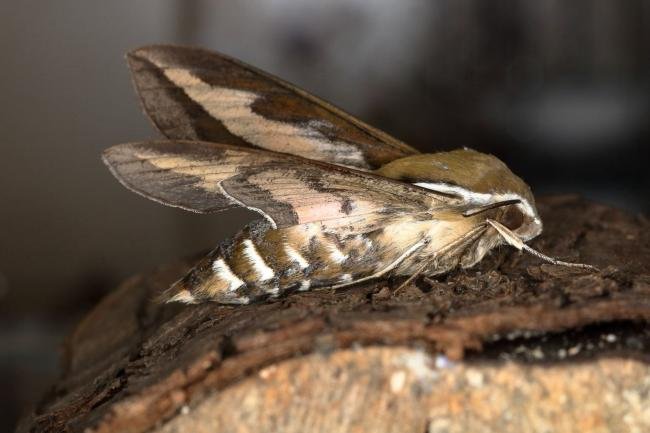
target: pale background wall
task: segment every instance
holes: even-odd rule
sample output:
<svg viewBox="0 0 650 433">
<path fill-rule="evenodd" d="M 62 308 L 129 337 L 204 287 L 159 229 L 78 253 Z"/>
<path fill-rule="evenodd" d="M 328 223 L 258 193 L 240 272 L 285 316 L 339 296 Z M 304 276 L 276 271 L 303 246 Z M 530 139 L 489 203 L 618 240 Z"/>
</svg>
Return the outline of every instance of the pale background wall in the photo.
<svg viewBox="0 0 650 433">
<path fill-rule="evenodd" d="M 0 4 L 0 98 L 0 407 L 0 430 L 12 426 L 18 411 L 40 394 L 56 372 L 57 346 L 73 322 L 99 297 L 126 276 L 214 245 L 252 215 L 243 211 L 217 216 L 198 216 L 163 207 L 127 192 L 115 182 L 98 158 L 101 150 L 113 144 L 156 136 L 137 105 L 123 57 L 128 48 L 159 42 L 200 45 L 228 53 L 298 84 L 426 151 L 467 146 L 499 155 L 538 192 L 576 192 L 638 212 L 650 210 L 648 164 L 650 60 L 650 3 L 642 1 L 591 0 L 518 2 L 349 0 L 311 1 L 266 0 L 230 1 L 145 0 L 112 2 L 4 0 Z"/>
</svg>

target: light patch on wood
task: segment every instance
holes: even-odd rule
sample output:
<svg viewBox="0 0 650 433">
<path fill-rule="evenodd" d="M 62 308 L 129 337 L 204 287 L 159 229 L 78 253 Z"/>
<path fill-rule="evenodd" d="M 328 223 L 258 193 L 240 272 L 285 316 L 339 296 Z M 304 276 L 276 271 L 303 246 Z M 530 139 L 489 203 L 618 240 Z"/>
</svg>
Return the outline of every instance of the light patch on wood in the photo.
<svg viewBox="0 0 650 433">
<path fill-rule="evenodd" d="M 264 281 L 274 278 L 275 273 L 266 263 L 257 250 L 257 249 L 251 239 L 247 239 L 243 241 L 244 253 L 248 259 L 252 267 L 256 273 L 260 276 L 260 280 Z"/>
<path fill-rule="evenodd" d="M 400 393 L 403 389 L 406 382 L 406 372 L 402 370 L 395 371 L 390 377 L 390 388 L 391 392 L 396 394 Z"/>
<path fill-rule="evenodd" d="M 298 290 L 301 291 L 305 291 L 309 289 L 311 285 L 311 281 L 309 280 L 303 280 Z"/>
<path fill-rule="evenodd" d="M 431 383 L 438 380 L 440 373 L 433 368 L 435 366 L 435 362 L 431 357 L 431 355 L 421 350 L 405 353 L 397 359 L 395 364 L 401 367 L 405 367 L 420 383 Z"/>
<path fill-rule="evenodd" d="M 354 146 L 342 141 L 331 141 L 310 123 L 298 125 L 266 118 L 254 112 L 252 106 L 259 97 L 256 93 L 242 90 L 209 85 L 184 68 L 168 68 L 163 70 L 166 77 L 175 84 L 184 90 L 188 97 L 205 109 L 211 116 L 220 121 L 229 132 L 259 147 L 274 151 L 290 153 L 312 159 L 328 161 L 334 157 L 336 163 L 346 165 L 365 165 L 362 152 Z"/>
<path fill-rule="evenodd" d="M 212 265 L 212 269 L 216 276 L 224 281 L 228 283 L 227 291 L 230 292 L 234 291 L 245 283 L 235 275 L 231 270 L 229 266 L 225 263 L 223 259 L 219 258 Z"/>
<path fill-rule="evenodd" d="M 309 265 L 308 261 L 297 251 L 292 247 L 289 245 L 285 245 L 284 249 L 288 257 L 299 265 L 300 269 L 304 269 L 308 267 Z"/>
</svg>

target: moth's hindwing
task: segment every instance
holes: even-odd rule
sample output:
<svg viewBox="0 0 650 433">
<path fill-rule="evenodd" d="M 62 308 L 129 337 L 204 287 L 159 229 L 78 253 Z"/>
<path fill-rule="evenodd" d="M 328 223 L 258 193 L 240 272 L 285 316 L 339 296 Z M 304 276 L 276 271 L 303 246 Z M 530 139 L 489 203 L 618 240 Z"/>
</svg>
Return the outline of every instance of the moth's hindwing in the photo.
<svg viewBox="0 0 650 433">
<path fill-rule="evenodd" d="M 292 154 L 327 162 L 364 169 L 373 169 L 393 160 L 418 153 L 415 149 L 379 130 L 372 127 L 297 87 L 227 56 L 201 49 L 170 46 L 151 46 L 138 49 L 128 54 L 128 60 L 134 82 L 144 109 L 158 129 L 170 139 L 207 141 L 253 147 Z"/>
</svg>

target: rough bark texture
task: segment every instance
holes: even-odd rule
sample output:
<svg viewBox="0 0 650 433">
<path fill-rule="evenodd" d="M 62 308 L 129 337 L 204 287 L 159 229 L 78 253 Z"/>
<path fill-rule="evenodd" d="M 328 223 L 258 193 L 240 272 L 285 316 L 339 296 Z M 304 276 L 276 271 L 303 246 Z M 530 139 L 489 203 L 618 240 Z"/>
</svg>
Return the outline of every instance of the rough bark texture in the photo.
<svg viewBox="0 0 650 433">
<path fill-rule="evenodd" d="M 153 304 L 150 300 L 187 269 L 187 262 L 130 279 L 108 296 L 85 318 L 66 343 L 64 374 L 32 415 L 22 421 L 19 431 L 159 432 L 356 431 L 390 432 L 535 431 L 650 431 L 650 271 L 650 224 L 644 217 L 632 216 L 570 196 L 546 198 L 539 203 L 546 232 L 531 245 L 557 257 L 597 265 L 602 271 L 594 273 L 548 265 L 507 247 L 495 252 L 474 269 L 458 271 L 434 281 L 421 281 L 394 294 L 398 282 L 385 281 L 334 291 L 318 291 L 293 295 L 275 302 L 234 308 L 210 304 L 191 306 Z"/>
</svg>

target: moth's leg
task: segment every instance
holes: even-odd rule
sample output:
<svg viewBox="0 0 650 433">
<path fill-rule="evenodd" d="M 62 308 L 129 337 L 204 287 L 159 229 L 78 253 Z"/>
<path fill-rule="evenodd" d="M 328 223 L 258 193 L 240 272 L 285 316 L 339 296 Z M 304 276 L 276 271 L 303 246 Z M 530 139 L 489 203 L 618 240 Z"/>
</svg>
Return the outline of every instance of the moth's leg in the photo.
<svg viewBox="0 0 650 433">
<path fill-rule="evenodd" d="M 485 221 L 497 230 L 497 231 L 508 244 L 519 250 L 523 250 L 547 262 L 557 265 L 587 269 L 598 271 L 598 269 L 591 265 L 579 263 L 572 263 L 563 261 L 547 256 L 525 244 L 518 236 L 505 226 L 494 220 L 488 219 Z"/>
<path fill-rule="evenodd" d="M 414 254 L 430 242 L 428 238 L 424 238 L 414 244 L 410 247 L 401 255 L 387 266 L 381 270 L 369 276 L 365 277 L 352 281 L 336 285 L 331 286 L 330 289 L 335 289 L 366 281 L 373 279 L 379 278 L 392 270 L 396 267 L 406 259 Z"/>
<path fill-rule="evenodd" d="M 438 256 L 434 255 L 433 257 L 428 260 L 425 260 L 423 264 L 396 289 L 393 291 L 393 295 L 397 293 L 407 286 L 416 278 L 432 263 L 433 263 Z"/>
<path fill-rule="evenodd" d="M 427 260 L 405 281 L 393 292 L 396 293 L 405 287 L 426 270 L 428 267 L 442 256 L 453 252 L 465 247 L 469 243 L 473 241 L 485 231 L 485 225 L 480 225 L 471 230 L 461 237 L 452 242 L 449 243 L 436 252 Z"/>
</svg>

